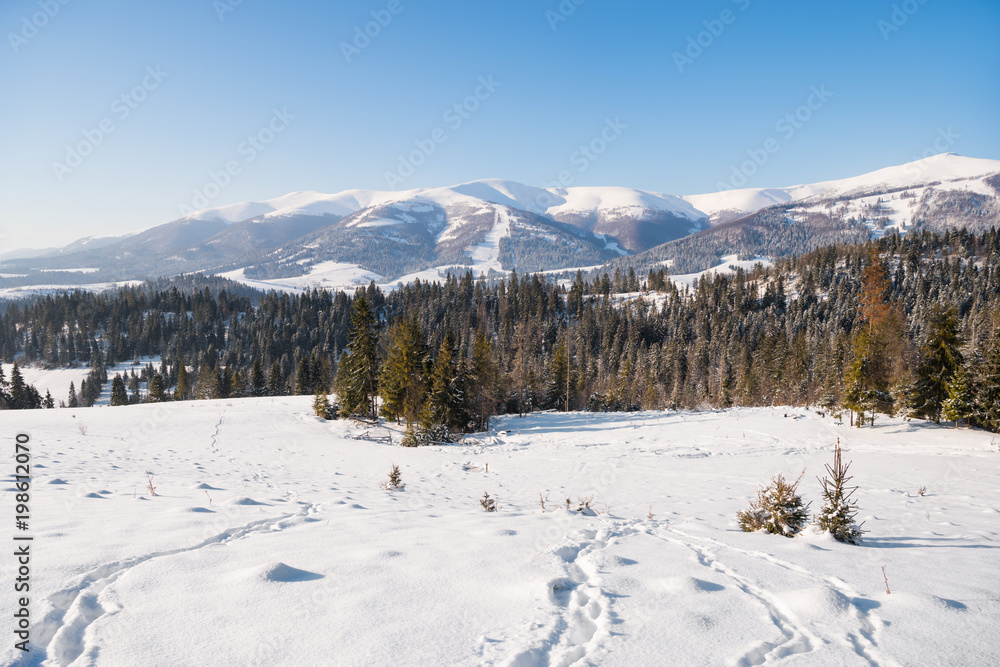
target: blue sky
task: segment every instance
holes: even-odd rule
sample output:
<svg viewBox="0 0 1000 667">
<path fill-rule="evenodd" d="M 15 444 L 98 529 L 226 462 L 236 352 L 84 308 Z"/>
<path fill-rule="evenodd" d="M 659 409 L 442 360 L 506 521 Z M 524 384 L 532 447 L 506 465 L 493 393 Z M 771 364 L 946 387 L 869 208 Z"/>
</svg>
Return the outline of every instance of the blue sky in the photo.
<svg viewBox="0 0 1000 667">
<path fill-rule="evenodd" d="M 733 170 L 773 139 L 778 145 L 745 180 L 746 187 L 780 186 L 844 177 L 911 160 L 940 148 L 976 157 L 1000 158 L 1000 4 L 993 0 L 848 1 L 832 3 L 720 0 L 706 2 L 366 0 L 344 3 L 249 0 L 5 0 L 0 7 L 0 146 L 0 253 L 22 246 L 47 247 L 85 236 L 133 231 L 176 219 L 184 209 L 270 198 L 296 190 L 403 189 L 496 177 L 547 186 L 568 175 L 572 185 L 623 185 L 678 194 L 710 192 L 735 183 Z"/>
</svg>

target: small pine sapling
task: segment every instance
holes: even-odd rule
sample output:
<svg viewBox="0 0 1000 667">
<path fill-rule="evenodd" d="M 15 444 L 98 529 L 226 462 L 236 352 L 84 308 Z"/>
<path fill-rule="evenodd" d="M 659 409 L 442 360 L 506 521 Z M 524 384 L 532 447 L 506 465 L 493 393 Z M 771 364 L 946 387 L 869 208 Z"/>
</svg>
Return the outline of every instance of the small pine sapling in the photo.
<svg viewBox="0 0 1000 667">
<path fill-rule="evenodd" d="M 387 481 L 380 484 L 380 487 L 384 490 L 392 491 L 405 489 L 405 485 L 402 481 L 401 477 L 401 473 L 398 465 L 392 464 L 390 472 Z"/>
<path fill-rule="evenodd" d="M 484 492 L 484 497 L 479 501 L 484 511 L 489 512 L 494 512 L 498 511 L 498 507 L 496 503 L 494 498 L 491 498 L 488 492 Z"/>
<path fill-rule="evenodd" d="M 752 501 L 749 509 L 738 512 L 738 519 L 741 529 L 747 532 L 754 532 L 763 529 L 770 533 L 792 537 L 799 533 L 808 522 L 808 504 L 804 504 L 797 492 L 798 481 L 789 484 L 780 474 L 771 479 L 770 485 L 761 488 L 756 500 Z"/>
<path fill-rule="evenodd" d="M 816 519 L 816 524 L 822 529 L 829 532 L 837 541 L 855 545 L 860 544 L 863 531 L 855 522 L 855 516 L 857 512 L 857 503 L 850 498 L 858 487 L 848 487 L 847 483 L 853 478 L 847 474 L 851 463 L 843 464 L 839 439 L 838 440 L 832 465 L 826 464 L 828 476 L 820 480 L 823 487 L 823 506 Z"/>
</svg>

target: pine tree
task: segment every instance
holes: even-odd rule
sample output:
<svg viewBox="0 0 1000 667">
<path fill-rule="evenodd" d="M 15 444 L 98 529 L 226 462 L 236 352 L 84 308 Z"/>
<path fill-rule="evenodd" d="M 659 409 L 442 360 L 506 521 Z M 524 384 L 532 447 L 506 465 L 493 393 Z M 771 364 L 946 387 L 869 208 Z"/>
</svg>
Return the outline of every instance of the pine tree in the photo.
<svg viewBox="0 0 1000 667">
<path fill-rule="evenodd" d="M 468 422 L 468 414 L 466 410 L 464 379 L 455 360 L 455 337 L 449 329 L 446 333 L 440 349 L 432 367 L 430 381 L 430 390 L 421 419 L 421 427 L 426 431 L 432 431 L 450 441 L 450 433 L 463 430 Z"/>
<path fill-rule="evenodd" d="M 26 409 L 30 408 L 30 397 L 18 364 L 14 362 L 11 372 L 9 398 L 12 409 Z"/>
<path fill-rule="evenodd" d="M 305 395 L 314 392 L 309 361 L 307 357 L 303 356 L 300 360 L 296 370 L 295 391 L 296 395 Z"/>
<path fill-rule="evenodd" d="M 359 291 L 353 306 L 348 341 L 348 349 L 349 353 L 338 368 L 338 380 L 342 380 L 340 386 L 341 411 L 346 415 L 359 414 L 372 419 L 377 418 L 377 398 L 379 368 L 377 343 L 378 339 L 376 320 L 366 296 Z"/>
<path fill-rule="evenodd" d="M 480 328 L 477 332 L 473 347 L 470 375 L 470 404 L 473 414 L 475 431 L 484 431 L 489 429 L 490 418 L 495 412 L 499 386 L 499 369 L 495 361 L 497 355 L 494 347 L 484 331 Z"/>
<path fill-rule="evenodd" d="M 954 427 L 958 428 L 960 420 L 965 419 L 967 420 L 975 414 L 973 389 L 970 374 L 966 365 L 962 364 L 956 369 L 947 386 L 948 397 L 942 404 L 942 413 L 945 419 L 956 422 Z"/>
<path fill-rule="evenodd" d="M 983 361 L 980 373 L 976 383 L 975 402 L 975 419 L 981 424 L 995 431 L 1000 431 L 1000 330 L 999 328 L 985 344 L 982 355 Z"/>
<path fill-rule="evenodd" d="M 314 397 L 312 407 L 314 411 L 314 415 L 326 419 L 332 419 L 335 415 L 326 393 L 317 391 Z"/>
<path fill-rule="evenodd" d="M 828 476 L 820 480 L 823 487 L 823 506 L 815 521 L 819 527 L 828 532 L 838 541 L 856 545 L 860 544 L 862 532 L 854 518 L 857 512 L 857 503 L 850 498 L 858 487 L 847 487 L 847 483 L 853 478 L 847 474 L 851 463 L 843 465 L 840 444 L 838 440 L 834 455 L 833 465 L 826 464 Z"/>
<path fill-rule="evenodd" d="M 250 395 L 257 397 L 266 395 L 266 380 L 261 365 L 259 357 L 254 357 L 250 373 Z"/>
<path fill-rule="evenodd" d="M 128 405 L 129 401 L 125 383 L 120 374 L 116 374 L 112 382 L 110 401 L 110 406 L 117 406 Z"/>
<path fill-rule="evenodd" d="M 44 407 L 47 409 L 51 409 L 55 407 L 55 403 L 53 398 L 48 390 L 46 390 L 46 394 L 44 402 Z"/>
<path fill-rule="evenodd" d="M 162 376 L 158 373 L 154 373 L 149 382 L 149 402 L 162 402 L 166 400 L 164 382 Z"/>
<path fill-rule="evenodd" d="M 962 356 L 959 350 L 962 342 L 959 332 L 957 311 L 954 307 L 946 309 L 939 305 L 935 305 L 929 318 L 927 338 L 921 349 L 922 360 L 917 369 L 916 396 L 916 412 L 919 416 L 928 417 L 939 423 L 943 403 L 948 397 L 948 383 L 957 368 L 962 365 Z"/>
<path fill-rule="evenodd" d="M 558 410 L 569 410 L 568 400 L 568 390 L 570 379 L 568 356 L 565 344 L 559 342 L 552 356 L 548 370 L 548 376 L 545 388 L 545 395 L 544 399 L 546 407 Z"/>
<path fill-rule="evenodd" d="M 757 499 L 751 502 L 750 509 L 738 513 L 738 519 L 741 529 L 746 532 L 753 532 L 763 529 L 770 533 L 792 537 L 800 532 L 808 520 L 808 505 L 804 504 L 797 492 L 797 483 L 788 483 L 781 474 L 772 479 L 769 485 L 760 489 Z"/>
<path fill-rule="evenodd" d="M 276 360 L 274 360 L 269 371 L 266 391 L 266 395 L 275 396 L 282 396 L 285 392 L 285 388 L 284 375 L 282 371 L 280 363 Z"/>
<path fill-rule="evenodd" d="M 220 396 L 219 375 L 217 370 L 211 362 L 205 361 L 199 370 L 197 379 L 194 388 L 194 394 L 196 398 L 201 400 L 219 398 Z"/>
<path fill-rule="evenodd" d="M 79 407 L 79 401 L 74 384 L 71 380 L 68 397 L 67 407 L 71 408 L 75 408 Z"/>
<path fill-rule="evenodd" d="M 379 373 L 379 394 L 382 400 L 381 413 L 388 419 L 398 420 L 405 418 L 408 426 L 418 420 L 427 391 L 424 369 L 427 353 L 419 323 L 413 319 L 399 321 L 391 327 L 388 333 L 388 353 Z"/>
<path fill-rule="evenodd" d="M 190 391 L 190 387 L 187 370 L 183 361 L 178 361 L 177 382 L 174 394 L 174 398 L 177 400 L 185 400 L 188 398 Z"/>
</svg>

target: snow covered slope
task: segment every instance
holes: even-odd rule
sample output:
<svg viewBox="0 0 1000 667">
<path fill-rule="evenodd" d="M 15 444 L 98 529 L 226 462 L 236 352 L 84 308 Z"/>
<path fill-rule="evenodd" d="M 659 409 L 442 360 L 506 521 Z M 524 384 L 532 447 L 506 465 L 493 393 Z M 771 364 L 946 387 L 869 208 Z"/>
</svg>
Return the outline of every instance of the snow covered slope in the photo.
<svg viewBox="0 0 1000 667">
<path fill-rule="evenodd" d="M 7 640 L 0 649 L 4 665 L 573 665 L 868 665 L 989 665 L 999 653 L 1000 582 L 997 577 L 1000 452 L 987 433 L 887 419 L 860 431 L 804 410 L 785 408 L 692 413 L 544 414 L 499 421 L 496 432 L 457 445 L 408 449 L 354 438 L 387 431 L 311 417 L 311 396 L 0 413 L 0 430 L 31 434 L 32 654 L 23 655 Z M 735 517 L 772 475 L 803 476 L 799 491 L 819 509 L 821 475 L 839 437 L 851 462 L 866 533 L 863 546 L 847 546 L 814 531 L 795 539 L 739 532 Z M 380 489 L 392 463 L 399 464 L 405 489 L 393 492 Z M 483 512 L 478 501 L 486 491 L 503 507 L 496 513 Z M 14 595 L 0 596 L 0 614 L 12 618 Z M 15 576 L 10 555 L 0 561 L 6 582 Z M 7 509 L 13 506 L 9 467 L 4 490 Z M 574 511 L 590 496 L 590 511 Z"/>
<path fill-rule="evenodd" d="M 971 187 L 989 193 L 998 194 L 982 182 L 984 176 L 1000 173 L 1000 160 L 983 159 L 960 156 L 954 153 L 944 153 L 920 160 L 844 179 L 780 188 L 737 189 L 682 197 L 697 209 L 710 216 L 713 222 L 720 222 L 754 212 L 770 205 L 813 199 L 830 199 L 903 188 L 917 189 L 931 183 L 941 183 L 956 189 Z"/>
</svg>

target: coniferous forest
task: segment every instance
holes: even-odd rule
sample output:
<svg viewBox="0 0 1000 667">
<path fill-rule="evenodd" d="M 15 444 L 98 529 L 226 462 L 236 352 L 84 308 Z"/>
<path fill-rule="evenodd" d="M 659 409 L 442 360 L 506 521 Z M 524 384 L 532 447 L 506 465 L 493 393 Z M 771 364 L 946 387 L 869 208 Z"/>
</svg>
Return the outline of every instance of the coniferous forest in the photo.
<svg viewBox="0 0 1000 667">
<path fill-rule="evenodd" d="M 601 411 L 813 404 L 863 427 L 886 413 L 1000 430 L 1000 235 L 995 228 L 980 234 L 958 231 L 890 236 L 864 244 L 830 246 L 748 271 L 709 276 L 689 288 L 678 289 L 663 270 L 640 276 L 619 271 L 586 282 L 580 272 L 567 286 L 536 275 L 511 274 L 495 281 L 452 275 L 443 283 L 414 282 L 388 294 L 371 285 L 354 293 L 262 294 L 217 278 L 190 276 L 107 293 L 72 292 L 9 305 L 0 319 L 0 358 L 8 362 L 90 367 L 88 378 L 65 397 L 42 397 L 22 380 L 0 376 L 0 405 L 6 408 L 91 405 L 111 379 L 111 404 L 291 394 L 314 394 L 317 414 L 396 419 L 409 425 L 407 444 L 446 440 L 458 433 L 487 429 L 491 416 L 544 409 Z M 108 367 L 145 357 L 160 359 L 109 379 Z"/>
</svg>

